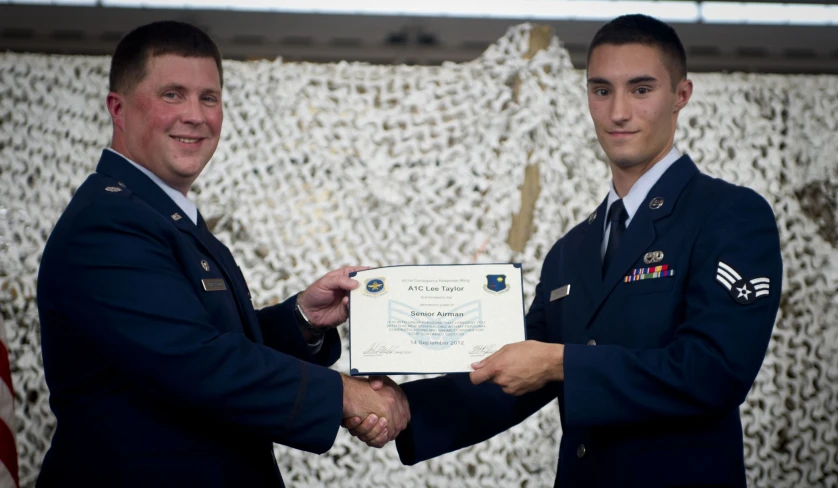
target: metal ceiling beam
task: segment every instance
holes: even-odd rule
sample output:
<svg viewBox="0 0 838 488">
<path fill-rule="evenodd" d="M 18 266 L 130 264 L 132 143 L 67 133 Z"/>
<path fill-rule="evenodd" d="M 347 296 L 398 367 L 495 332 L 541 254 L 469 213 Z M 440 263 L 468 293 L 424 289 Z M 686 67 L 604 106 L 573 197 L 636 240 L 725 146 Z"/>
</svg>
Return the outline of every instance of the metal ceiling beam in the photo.
<svg viewBox="0 0 838 488">
<path fill-rule="evenodd" d="M 325 62 L 343 60 L 379 63 L 438 64 L 447 60 L 460 62 L 473 59 L 519 20 L 300 14 L 206 10 L 141 9 L 13 5 L 0 5 L 0 50 L 74 54 L 110 54 L 121 37 L 136 26 L 156 20 L 171 19 L 186 21 L 206 29 L 217 41 L 226 58 L 240 59 L 283 57 L 287 60 Z M 689 54 L 690 71 L 737 71 L 819 73 L 838 73 L 838 28 L 824 26 L 741 25 L 680 23 L 675 25 Z M 568 49 L 576 67 L 584 68 L 586 47 L 602 22 L 557 21 L 549 23 Z"/>
</svg>

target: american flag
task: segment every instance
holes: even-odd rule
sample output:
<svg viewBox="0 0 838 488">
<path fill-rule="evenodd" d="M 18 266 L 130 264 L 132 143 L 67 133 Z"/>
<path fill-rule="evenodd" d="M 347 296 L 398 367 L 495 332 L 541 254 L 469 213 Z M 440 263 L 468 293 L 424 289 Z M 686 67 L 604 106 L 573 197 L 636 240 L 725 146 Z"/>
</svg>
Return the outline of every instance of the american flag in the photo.
<svg viewBox="0 0 838 488">
<path fill-rule="evenodd" d="M 7 342 L 4 323 L 0 316 L 0 488 L 19 488 L 18 460 L 15 437 L 15 429 L 14 396 L 12 384 L 8 351 L 6 347 Z"/>
</svg>

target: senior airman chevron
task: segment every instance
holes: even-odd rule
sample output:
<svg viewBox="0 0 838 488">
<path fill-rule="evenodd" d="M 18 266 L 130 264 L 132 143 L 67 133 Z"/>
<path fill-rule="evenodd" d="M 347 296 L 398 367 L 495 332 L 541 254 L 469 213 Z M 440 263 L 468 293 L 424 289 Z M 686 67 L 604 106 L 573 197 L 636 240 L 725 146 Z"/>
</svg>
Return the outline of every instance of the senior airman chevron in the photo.
<svg viewBox="0 0 838 488">
<path fill-rule="evenodd" d="M 717 281 L 728 290 L 732 298 L 738 303 L 745 305 L 749 304 L 760 297 L 769 295 L 770 287 L 770 279 L 766 277 L 755 278 L 750 280 L 743 279 L 742 276 L 729 265 L 723 262 L 719 261 L 717 269 L 716 281 Z"/>
<path fill-rule="evenodd" d="M 625 283 L 641 280 L 665 277 L 674 275 L 674 270 L 669 269 L 668 265 L 661 265 L 645 268 L 640 268 L 634 269 L 630 275 L 625 276 L 624 281 Z"/>
</svg>

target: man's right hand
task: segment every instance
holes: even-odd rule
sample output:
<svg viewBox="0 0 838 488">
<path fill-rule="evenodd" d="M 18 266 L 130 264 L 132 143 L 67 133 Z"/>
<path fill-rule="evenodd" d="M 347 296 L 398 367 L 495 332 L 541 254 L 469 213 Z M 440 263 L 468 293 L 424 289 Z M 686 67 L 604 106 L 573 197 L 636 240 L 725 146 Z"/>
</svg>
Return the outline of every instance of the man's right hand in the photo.
<svg viewBox="0 0 838 488">
<path fill-rule="evenodd" d="M 391 379 L 387 377 L 374 377 L 370 379 L 360 379 L 342 375 L 344 388 L 343 426 L 349 429 L 351 434 L 372 447 L 380 448 L 397 437 L 410 421 L 410 411 L 406 396 L 399 386 Z"/>
</svg>

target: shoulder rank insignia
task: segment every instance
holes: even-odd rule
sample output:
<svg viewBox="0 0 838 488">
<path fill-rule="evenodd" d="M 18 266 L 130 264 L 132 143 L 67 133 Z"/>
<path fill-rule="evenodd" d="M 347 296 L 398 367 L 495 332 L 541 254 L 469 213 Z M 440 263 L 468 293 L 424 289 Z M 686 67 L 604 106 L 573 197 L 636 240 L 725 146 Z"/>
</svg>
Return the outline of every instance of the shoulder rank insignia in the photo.
<svg viewBox="0 0 838 488">
<path fill-rule="evenodd" d="M 766 277 L 754 278 L 750 280 L 743 279 L 739 273 L 726 263 L 719 261 L 717 269 L 716 281 L 718 282 L 728 290 L 732 298 L 738 303 L 743 305 L 747 305 L 753 303 L 758 298 L 769 295 L 770 285 L 770 279 Z"/>
</svg>

